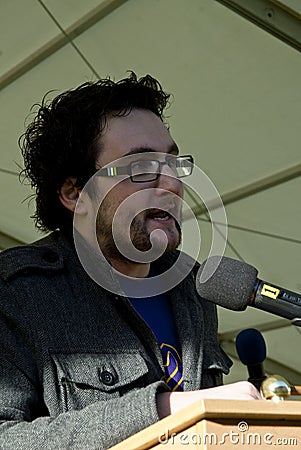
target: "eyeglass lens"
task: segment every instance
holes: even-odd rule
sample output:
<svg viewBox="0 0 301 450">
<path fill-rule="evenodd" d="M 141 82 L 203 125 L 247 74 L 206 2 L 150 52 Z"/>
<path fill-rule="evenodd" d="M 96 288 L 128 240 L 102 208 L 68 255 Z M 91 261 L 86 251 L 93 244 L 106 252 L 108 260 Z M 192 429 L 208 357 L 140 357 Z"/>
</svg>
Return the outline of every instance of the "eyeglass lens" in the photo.
<svg viewBox="0 0 301 450">
<path fill-rule="evenodd" d="M 147 181 L 151 181 L 156 180 L 158 176 L 162 169 L 160 167 L 166 163 L 178 178 L 189 176 L 192 172 L 192 162 L 190 157 L 185 158 L 179 157 L 172 157 L 167 160 L 163 163 L 156 160 L 144 160 L 136 161 L 131 164 L 131 175 L 132 181 L 136 182 Z"/>
</svg>

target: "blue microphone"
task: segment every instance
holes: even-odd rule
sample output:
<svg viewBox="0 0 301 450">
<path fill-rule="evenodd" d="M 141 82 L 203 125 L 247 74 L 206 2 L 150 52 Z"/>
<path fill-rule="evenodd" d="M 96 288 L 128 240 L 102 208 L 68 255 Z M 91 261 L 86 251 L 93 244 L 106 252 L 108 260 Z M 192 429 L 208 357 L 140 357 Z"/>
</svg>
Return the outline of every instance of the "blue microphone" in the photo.
<svg viewBox="0 0 301 450">
<path fill-rule="evenodd" d="M 264 338 L 262 334 L 256 329 L 250 328 L 242 331 L 237 335 L 236 340 L 236 349 L 240 360 L 243 364 L 247 366 L 248 371 L 249 375 L 248 381 L 251 382 L 259 391 L 262 381 L 267 377 L 264 371 L 263 366 L 263 362 L 266 358 L 266 346 Z"/>
</svg>

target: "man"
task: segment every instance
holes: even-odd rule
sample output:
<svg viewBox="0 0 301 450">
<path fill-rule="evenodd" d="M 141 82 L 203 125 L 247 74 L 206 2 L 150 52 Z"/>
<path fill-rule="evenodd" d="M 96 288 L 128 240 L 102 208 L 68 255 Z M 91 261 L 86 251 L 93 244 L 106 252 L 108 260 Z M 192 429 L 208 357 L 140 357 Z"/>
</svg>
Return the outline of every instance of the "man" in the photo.
<svg viewBox="0 0 301 450">
<path fill-rule="evenodd" d="M 222 372 L 227 373 L 231 362 L 218 345 L 215 306 L 197 296 L 194 276 L 197 266 L 176 250 L 181 240 L 180 220 L 183 189 L 181 177 L 189 175 L 193 168 L 192 157 L 179 157 L 179 151 L 163 121 L 163 112 L 169 96 L 163 92 L 158 82 L 148 75 L 140 80 L 133 74 L 117 83 L 108 79 L 86 84 L 56 97 L 48 106 L 44 101 L 35 119 L 24 135 L 22 147 L 26 173 L 36 191 L 36 225 L 52 234 L 32 245 L 6 250 L 0 256 L 0 327 L 1 331 L 0 350 L 1 401 L 0 408 L 0 447 L 6 450 L 29 449 L 106 449 L 138 431 L 202 398 L 261 398 L 256 389 L 246 381 L 222 387 Z M 181 272 L 188 267 L 187 275 L 181 281 Z"/>
</svg>

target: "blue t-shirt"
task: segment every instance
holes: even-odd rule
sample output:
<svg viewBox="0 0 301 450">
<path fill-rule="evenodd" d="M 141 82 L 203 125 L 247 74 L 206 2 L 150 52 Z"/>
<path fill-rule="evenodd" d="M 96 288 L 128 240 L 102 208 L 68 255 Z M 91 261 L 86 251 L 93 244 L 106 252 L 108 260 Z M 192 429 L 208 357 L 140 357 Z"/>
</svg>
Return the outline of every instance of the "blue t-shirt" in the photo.
<svg viewBox="0 0 301 450">
<path fill-rule="evenodd" d="M 165 370 L 166 382 L 172 391 L 179 390 L 183 390 L 182 363 L 182 359 L 180 346 L 175 325 L 169 300 L 167 295 L 164 293 L 156 296 L 139 298 L 128 297 L 137 312 L 153 331 L 159 343 L 163 359 Z M 126 294 L 126 284 L 128 283 L 120 282 Z M 153 268 L 148 276 L 155 276 Z"/>
</svg>

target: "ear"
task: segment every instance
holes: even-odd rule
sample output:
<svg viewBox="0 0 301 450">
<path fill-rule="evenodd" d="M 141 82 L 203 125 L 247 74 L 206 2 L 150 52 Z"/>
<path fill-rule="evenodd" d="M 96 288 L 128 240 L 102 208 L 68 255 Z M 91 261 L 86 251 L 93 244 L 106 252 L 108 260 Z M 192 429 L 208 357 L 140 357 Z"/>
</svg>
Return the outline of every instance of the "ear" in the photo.
<svg viewBox="0 0 301 450">
<path fill-rule="evenodd" d="M 75 211 L 79 214 L 85 213 L 84 206 L 83 202 L 78 201 L 81 191 L 76 185 L 76 178 L 72 177 L 68 177 L 62 186 L 59 191 L 59 198 L 62 204 L 69 210 L 74 213 Z"/>
</svg>

